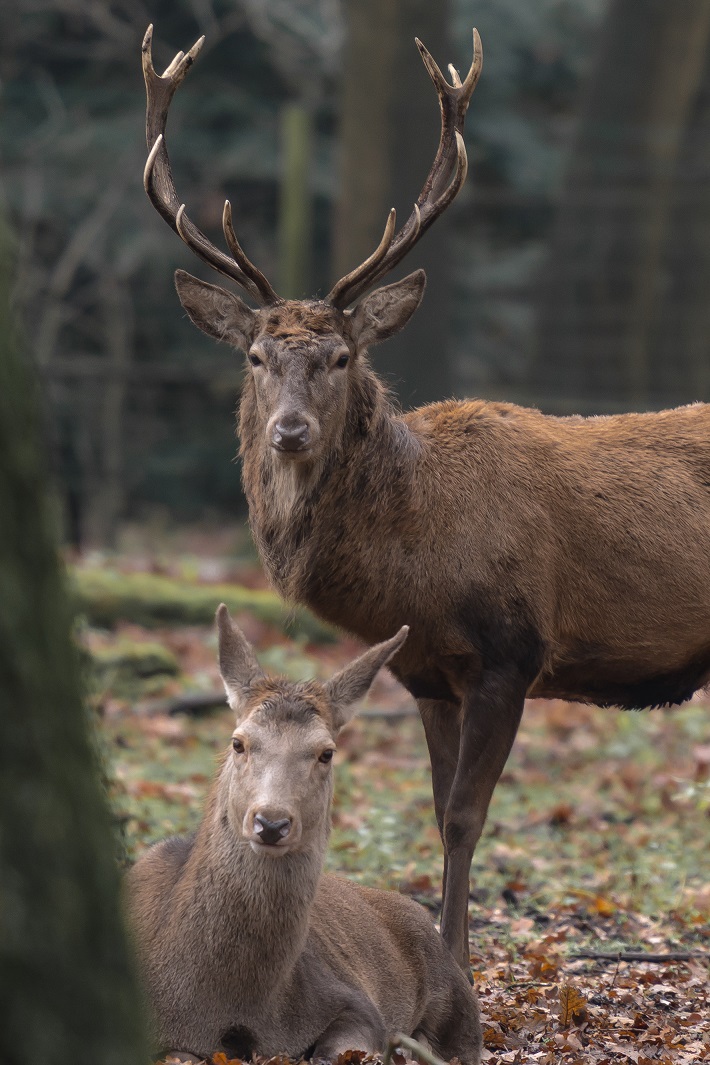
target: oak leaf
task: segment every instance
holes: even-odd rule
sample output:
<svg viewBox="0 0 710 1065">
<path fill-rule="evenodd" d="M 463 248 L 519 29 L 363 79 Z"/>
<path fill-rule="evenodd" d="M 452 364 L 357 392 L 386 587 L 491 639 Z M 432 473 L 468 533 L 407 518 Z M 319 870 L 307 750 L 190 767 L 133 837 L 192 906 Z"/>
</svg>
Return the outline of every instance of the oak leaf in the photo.
<svg viewBox="0 0 710 1065">
<path fill-rule="evenodd" d="M 579 1025 L 583 1024 L 587 1019 L 587 1003 L 585 998 L 577 988 L 570 984 L 560 986 L 559 997 L 559 1020 L 561 1027 L 566 1028 L 572 1023 Z"/>
</svg>

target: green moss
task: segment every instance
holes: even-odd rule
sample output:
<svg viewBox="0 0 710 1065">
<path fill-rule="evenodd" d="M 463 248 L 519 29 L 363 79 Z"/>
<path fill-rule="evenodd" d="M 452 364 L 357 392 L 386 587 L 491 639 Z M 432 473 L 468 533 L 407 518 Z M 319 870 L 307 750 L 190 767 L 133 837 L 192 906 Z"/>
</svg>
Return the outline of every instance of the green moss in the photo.
<svg viewBox="0 0 710 1065">
<path fill-rule="evenodd" d="M 203 585 L 180 581 L 160 575 L 144 573 L 124 573 L 104 567 L 100 568 L 73 568 L 71 575 L 78 611 L 93 625 L 111 628 L 119 621 L 129 621 L 148 627 L 168 625 L 212 624 L 218 603 L 225 602 L 233 614 L 247 612 L 264 622 L 275 626 L 292 636 L 301 636 L 315 642 L 332 642 L 335 637 L 333 631 L 302 609 L 288 607 L 271 591 L 249 589 L 236 585 L 217 584 Z"/>
<path fill-rule="evenodd" d="M 118 638 L 110 647 L 94 649 L 86 653 L 90 687 L 102 692 L 110 690 L 112 694 L 129 698 L 146 694 L 146 690 L 158 686 L 168 677 L 179 675 L 180 666 L 173 652 L 156 642 L 139 643 L 125 638 Z"/>
</svg>

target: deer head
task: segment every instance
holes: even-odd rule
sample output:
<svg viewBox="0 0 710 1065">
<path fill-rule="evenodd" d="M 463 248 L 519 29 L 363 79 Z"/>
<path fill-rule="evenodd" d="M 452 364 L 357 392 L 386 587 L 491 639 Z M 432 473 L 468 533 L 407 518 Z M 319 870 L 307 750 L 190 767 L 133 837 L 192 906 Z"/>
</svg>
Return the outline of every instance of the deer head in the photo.
<svg viewBox="0 0 710 1065">
<path fill-rule="evenodd" d="M 147 94 L 146 136 L 149 154 L 144 173 L 145 191 L 160 214 L 200 259 L 233 281 L 259 306 L 255 309 L 224 288 L 206 283 L 182 271 L 176 271 L 176 286 L 181 303 L 195 325 L 210 336 L 246 351 L 265 443 L 280 461 L 305 462 L 316 460 L 343 421 L 353 372 L 366 349 L 403 329 L 422 300 L 425 284 L 424 271 L 418 270 L 403 279 L 362 296 L 397 265 L 454 199 L 466 178 L 467 160 L 462 133 L 467 109 L 482 68 L 482 52 L 479 34 L 473 29 L 473 61 L 464 82 L 450 65 L 451 85 L 422 43 L 415 41 L 438 95 L 441 113 L 441 134 L 436 156 L 409 218 L 397 233 L 395 209 L 390 211 L 381 241 L 370 257 L 337 282 L 324 300 L 290 301 L 281 299 L 258 268 L 247 258 L 235 234 L 230 203 L 226 200 L 223 215 L 224 236 L 231 255 L 221 252 L 191 221 L 175 190 L 164 135 L 171 99 L 195 60 L 205 38 L 200 38 L 187 53 L 179 52 L 161 77 L 154 71 L 151 53 L 152 25 L 143 41 L 143 65 Z"/>
<path fill-rule="evenodd" d="M 248 842 L 254 852 L 274 858 L 324 842 L 328 835 L 332 782 L 332 760 L 339 732 L 354 713 L 354 704 L 366 694 L 376 675 L 404 643 L 409 629 L 405 626 L 391 639 L 375 646 L 349 664 L 326 683 L 308 682 L 299 684 L 265 677 L 248 642 L 223 603 L 217 613 L 220 670 L 229 703 L 236 715 L 236 725 L 220 784 L 227 789 L 226 811 L 231 830 L 238 839 Z"/>
</svg>

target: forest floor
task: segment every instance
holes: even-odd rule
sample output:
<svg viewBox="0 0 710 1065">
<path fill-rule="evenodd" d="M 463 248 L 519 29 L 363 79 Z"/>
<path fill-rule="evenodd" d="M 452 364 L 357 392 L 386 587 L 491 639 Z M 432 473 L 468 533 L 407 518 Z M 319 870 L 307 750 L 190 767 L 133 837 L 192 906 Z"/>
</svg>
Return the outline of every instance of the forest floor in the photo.
<svg viewBox="0 0 710 1065">
<path fill-rule="evenodd" d="M 485 1063 L 633 1063 L 639 1065 L 710 1062 L 710 699 L 698 698 L 680 708 L 632 713 L 547 701 L 529 702 L 513 752 L 497 789 L 474 861 L 470 903 L 471 965 L 482 1008 Z M 228 744 L 232 727 L 227 708 L 173 713 L 184 694 L 219 691 L 215 636 L 209 618 L 228 586 L 259 593 L 265 582 L 254 562 L 196 553 L 152 558 L 141 551 L 116 558 L 92 557 L 72 566 L 84 618 L 79 627 L 109 786 L 126 861 L 163 836 L 193 830 L 219 754 Z M 359 881 L 412 895 L 438 916 L 443 856 L 434 818 L 428 758 L 421 725 L 409 697 L 388 674 L 382 674 L 359 715 L 339 740 L 329 869 Z M 236 615 L 267 670 L 297 678 L 329 675 L 361 650 L 355 640 L 333 639 L 301 619 L 294 641 L 270 599 L 258 598 Z M 170 592 L 172 607 L 153 605 L 162 587 Z M 113 581 L 112 600 L 101 581 L 107 572 Z M 190 610 L 179 609 L 182 588 Z"/>
</svg>

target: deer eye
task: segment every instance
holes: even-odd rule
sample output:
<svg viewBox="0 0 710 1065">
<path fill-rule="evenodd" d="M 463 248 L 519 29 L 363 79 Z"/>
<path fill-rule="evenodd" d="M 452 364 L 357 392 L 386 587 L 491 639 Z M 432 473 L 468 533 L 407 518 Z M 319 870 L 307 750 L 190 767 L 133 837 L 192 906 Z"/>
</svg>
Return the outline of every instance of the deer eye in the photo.
<svg viewBox="0 0 710 1065">
<path fill-rule="evenodd" d="M 252 366 L 257 367 L 262 365 L 262 361 L 259 356 L 254 353 L 250 352 L 248 358 Z"/>
<path fill-rule="evenodd" d="M 332 748 L 328 748 L 323 751 L 319 757 L 319 762 L 326 764 L 331 762 L 334 754 L 334 750 Z"/>
<path fill-rule="evenodd" d="M 348 363 L 350 358 L 349 354 L 343 354 L 335 361 L 335 366 L 339 368 L 344 368 Z"/>
<path fill-rule="evenodd" d="M 232 745 L 234 750 L 237 754 L 241 754 L 245 752 L 245 746 L 243 741 L 237 737 L 232 738 Z"/>
</svg>

